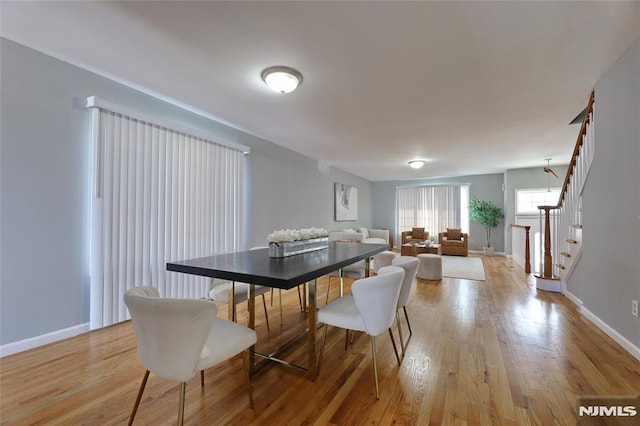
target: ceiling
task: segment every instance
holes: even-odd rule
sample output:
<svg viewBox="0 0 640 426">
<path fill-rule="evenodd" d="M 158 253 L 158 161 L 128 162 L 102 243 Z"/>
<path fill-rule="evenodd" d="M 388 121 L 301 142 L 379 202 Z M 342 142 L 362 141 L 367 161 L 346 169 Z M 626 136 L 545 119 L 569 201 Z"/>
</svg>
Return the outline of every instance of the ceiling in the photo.
<svg viewBox="0 0 640 426">
<path fill-rule="evenodd" d="M 551 165 L 568 163 L 580 126 L 567 124 L 585 107 L 592 88 L 620 56 L 640 37 L 640 2 L 272 2 L 267 1 L 199 2 L 1 2 L 1 36 L 181 105 L 289 149 L 373 181 L 494 173 L 508 169 L 546 165 L 545 158 L 552 158 Z M 296 91 L 285 95 L 271 92 L 260 79 L 261 70 L 272 65 L 287 65 L 299 70 L 305 79 Z M 411 169 L 406 162 L 419 158 L 429 161 L 421 170 Z"/>
</svg>

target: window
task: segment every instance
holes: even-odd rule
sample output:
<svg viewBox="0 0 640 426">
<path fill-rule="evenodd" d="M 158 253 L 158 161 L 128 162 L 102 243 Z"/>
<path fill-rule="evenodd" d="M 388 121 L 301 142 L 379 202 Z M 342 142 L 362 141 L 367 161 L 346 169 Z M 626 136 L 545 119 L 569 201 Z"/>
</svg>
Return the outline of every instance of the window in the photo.
<svg viewBox="0 0 640 426">
<path fill-rule="evenodd" d="M 537 207 L 545 205 L 556 205 L 559 199 L 561 188 L 552 188 L 550 189 L 516 189 L 516 215 L 527 215 L 538 214 L 539 211 Z"/>
<path fill-rule="evenodd" d="M 401 187 L 396 189 L 397 207 L 397 228 L 399 232 L 409 230 L 413 227 L 423 227 L 435 238 L 439 232 L 445 231 L 447 227 L 460 227 L 463 232 L 468 232 L 469 222 L 468 208 L 469 196 L 469 185 L 440 185 L 438 186 Z"/>
<path fill-rule="evenodd" d="M 206 278 L 166 271 L 166 262 L 238 250 L 242 241 L 244 171 L 246 147 L 216 143 L 192 130 L 166 123 L 160 124 L 154 119 L 92 97 L 87 104 L 92 110 L 93 175 L 91 215 L 91 232 L 90 327 L 94 329 L 125 320 L 129 317 L 122 297 L 128 288 L 150 285 L 158 288 L 161 296 L 191 298 L 204 296 L 207 288 Z"/>
</svg>

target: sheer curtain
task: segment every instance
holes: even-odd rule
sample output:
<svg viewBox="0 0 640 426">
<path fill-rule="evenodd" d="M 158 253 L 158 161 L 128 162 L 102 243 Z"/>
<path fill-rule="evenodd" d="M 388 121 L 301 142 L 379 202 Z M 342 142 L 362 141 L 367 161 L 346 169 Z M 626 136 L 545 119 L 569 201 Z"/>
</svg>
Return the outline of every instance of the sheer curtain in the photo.
<svg viewBox="0 0 640 426">
<path fill-rule="evenodd" d="M 436 237 L 439 232 L 445 231 L 447 227 L 461 227 L 462 220 L 461 203 L 461 185 L 441 185 L 435 186 L 401 187 L 396 188 L 397 222 L 398 232 L 409 230 L 413 227 L 424 227 L 429 234 Z"/>
<path fill-rule="evenodd" d="M 166 297 L 200 297 L 205 295 L 207 284 L 205 278 L 165 271 L 166 262 L 240 249 L 242 234 L 245 151 L 243 146 L 225 146 L 183 131 L 154 123 L 148 118 L 92 97 L 88 99 L 87 107 L 92 108 L 93 186 L 91 213 L 91 245 L 90 324 L 92 329 L 127 320 L 128 314 L 122 298 L 125 291 L 133 286 L 153 285 Z"/>
</svg>

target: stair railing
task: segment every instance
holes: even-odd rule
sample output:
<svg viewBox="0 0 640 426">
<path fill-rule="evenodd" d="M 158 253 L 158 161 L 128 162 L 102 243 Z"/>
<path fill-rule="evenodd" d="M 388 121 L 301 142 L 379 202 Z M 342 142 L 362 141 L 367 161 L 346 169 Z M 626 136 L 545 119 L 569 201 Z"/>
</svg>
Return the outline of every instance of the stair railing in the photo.
<svg viewBox="0 0 640 426">
<path fill-rule="evenodd" d="M 574 149 L 557 205 L 553 206 L 537 206 L 544 219 L 544 244 L 542 248 L 544 258 L 542 278 L 554 279 L 561 275 L 560 270 L 566 276 L 574 262 L 575 252 L 570 249 L 571 245 L 580 244 L 582 229 L 581 204 L 581 195 L 595 152 L 593 107 L 594 109 L 594 92 L 592 91 L 587 105 L 586 112 Z M 552 249 L 551 239 L 552 221 L 556 232 L 554 246 L 559 248 L 564 244 L 564 251 Z M 580 242 L 576 236 L 579 229 Z"/>
</svg>

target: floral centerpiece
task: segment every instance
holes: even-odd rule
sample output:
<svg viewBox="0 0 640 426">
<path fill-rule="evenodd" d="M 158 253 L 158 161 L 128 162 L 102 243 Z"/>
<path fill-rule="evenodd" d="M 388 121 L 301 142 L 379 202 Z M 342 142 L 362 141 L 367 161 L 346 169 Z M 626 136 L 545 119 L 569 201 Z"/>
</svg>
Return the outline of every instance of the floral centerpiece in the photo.
<svg viewBox="0 0 640 426">
<path fill-rule="evenodd" d="M 277 243 L 295 241 L 305 240 L 324 237 L 328 237 L 328 231 L 323 228 L 308 228 L 304 229 L 295 229 L 277 230 L 267 236 L 267 241 L 270 243 L 275 242 Z"/>
<path fill-rule="evenodd" d="M 303 229 L 295 229 L 277 230 L 267 236 L 267 240 L 269 244 L 269 257 L 284 257 L 327 248 L 328 246 L 328 231 L 323 228 L 305 228 Z"/>
</svg>

